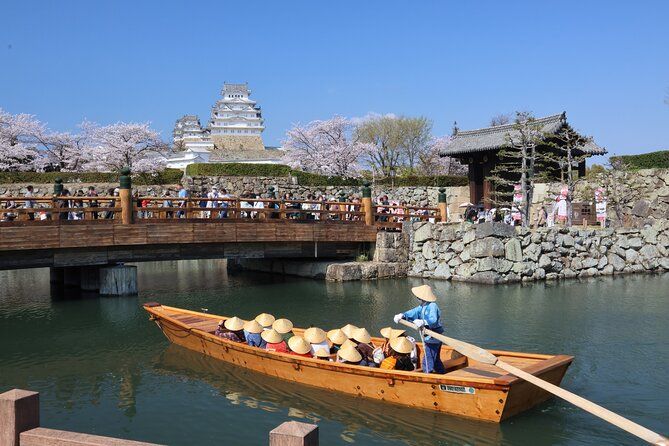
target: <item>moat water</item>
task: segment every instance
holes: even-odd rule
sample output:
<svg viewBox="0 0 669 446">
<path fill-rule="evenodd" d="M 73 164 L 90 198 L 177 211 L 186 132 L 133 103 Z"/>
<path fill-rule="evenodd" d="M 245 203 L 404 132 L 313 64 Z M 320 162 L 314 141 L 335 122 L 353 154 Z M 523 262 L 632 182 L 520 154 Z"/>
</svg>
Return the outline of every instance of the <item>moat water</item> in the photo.
<svg viewBox="0 0 669 446">
<path fill-rule="evenodd" d="M 354 443 L 360 445 L 449 444 L 568 445 L 639 444 L 633 437 L 555 398 L 499 425 L 422 411 L 331 393 L 255 374 L 169 344 L 139 305 L 148 300 L 175 306 L 249 318 L 263 311 L 290 318 L 298 327 L 313 324 L 326 328 L 352 323 L 365 326 L 374 333 L 391 322 L 392 315 L 415 304 L 408 290 L 422 280 L 392 280 L 338 284 L 252 273 L 227 274 L 221 260 L 139 264 L 139 297 L 117 298 L 51 296 L 48 269 L 0 271 L 0 392 L 16 387 L 40 391 L 42 426 L 173 445 L 267 444 L 269 431 L 286 420 L 318 423 L 322 445 Z M 448 335 L 488 347 L 531 352 L 571 354 L 575 357 L 562 386 L 665 435 L 669 432 L 669 274 L 658 276 L 641 276 L 493 287 L 433 281 Z"/>
</svg>

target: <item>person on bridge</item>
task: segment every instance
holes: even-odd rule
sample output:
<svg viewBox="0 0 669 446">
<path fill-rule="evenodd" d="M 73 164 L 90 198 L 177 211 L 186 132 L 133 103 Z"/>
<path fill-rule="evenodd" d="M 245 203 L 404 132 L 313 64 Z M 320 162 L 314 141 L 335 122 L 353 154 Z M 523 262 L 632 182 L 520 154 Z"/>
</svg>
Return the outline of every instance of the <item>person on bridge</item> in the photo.
<svg viewBox="0 0 669 446">
<path fill-rule="evenodd" d="M 412 293 L 419 299 L 420 304 L 416 307 L 403 313 L 396 314 L 394 318 L 395 323 L 399 323 L 400 319 L 405 319 L 415 324 L 420 330 L 426 328 L 437 333 L 443 333 L 443 328 L 440 319 L 440 310 L 436 302 L 437 299 L 430 286 L 427 285 L 411 288 Z M 446 372 L 440 357 L 440 352 L 442 343 L 428 335 L 424 336 L 424 345 L 425 353 L 422 363 L 424 372 L 442 374 Z"/>
</svg>

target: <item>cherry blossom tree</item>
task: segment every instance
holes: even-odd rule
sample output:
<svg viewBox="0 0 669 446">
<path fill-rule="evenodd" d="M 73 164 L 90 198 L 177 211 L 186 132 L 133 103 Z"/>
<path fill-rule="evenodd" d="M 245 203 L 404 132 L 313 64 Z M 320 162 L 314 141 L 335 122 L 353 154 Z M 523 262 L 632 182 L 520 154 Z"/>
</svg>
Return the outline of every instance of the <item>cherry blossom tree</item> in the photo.
<svg viewBox="0 0 669 446">
<path fill-rule="evenodd" d="M 0 170 L 30 170 L 34 168 L 34 163 L 38 155 L 36 147 L 37 143 L 34 136 L 44 131 L 44 126 L 33 115 L 25 114 L 18 114 L 14 115 L 0 109 Z"/>
<path fill-rule="evenodd" d="M 63 171 L 79 171 L 86 161 L 85 154 L 85 150 L 87 146 L 87 136 L 85 133 L 75 134 L 68 132 L 57 132 L 43 131 L 34 136 L 40 145 L 39 150 L 40 157 L 35 161 L 35 167 L 39 169 Z"/>
<path fill-rule="evenodd" d="M 436 175 L 465 175 L 467 172 L 467 168 L 454 158 L 439 156 L 443 150 L 451 141 L 451 136 L 443 136 L 445 137 L 433 138 L 430 143 L 428 149 L 419 155 L 419 169 L 420 174 L 429 176 Z"/>
<path fill-rule="evenodd" d="M 336 116 L 331 119 L 323 121 L 319 120 L 313 121 L 305 126 L 296 125 L 286 133 L 286 138 L 283 144 L 286 151 L 283 161 L 292 167 L 321 174 L 348 177 L 358 176 L 360 170 L 359 159 L 364 152 L 369 149 L 367 144 L 360 143 L 353 134 L 353 126 L 350 120 L 340 116 Z"/>
<path fill-rule="evenodd" d="M 166 161 L 165 153 L 169 147 L 163 142 L 158 133 L 150 128 L 149 123 L 125 123 L 121 122 L 105 126 L 100 126 L 94 123 L 84 122 L 82 127 L 87 143 L 87 149 L 84 154 L 86 160 L 83 167 L 90 170 L 105 171 L 117 171 L 127 166 L 134 172 L 153 172 L 164 168 Z"/>
</svg>

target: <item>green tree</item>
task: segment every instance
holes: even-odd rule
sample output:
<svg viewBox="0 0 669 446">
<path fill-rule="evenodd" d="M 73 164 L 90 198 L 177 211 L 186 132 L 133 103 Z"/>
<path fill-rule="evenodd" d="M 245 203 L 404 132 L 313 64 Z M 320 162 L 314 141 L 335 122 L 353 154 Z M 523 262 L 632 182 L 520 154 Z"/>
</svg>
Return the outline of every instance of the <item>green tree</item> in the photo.
<svg viewBox="0 0 669 446">
<path fill-rule="evenodd" d="M 530 212 L 538 162 L 537 147 L 543 140 L 543 135 L 540 125 L 536 123 L 536 119 L 528 112 L 516 112 L 516 117 L 512 129 L 506 134 L 506 147 L 498 152 L 499 161 L 487 179 L 492 182 L 495 188 L 493 201 L 497 206 L 504 205 L 509 206 L 513 205 L 513 188 L 516 184 L 520 184 L 522 197 L 520 205 L 516 204 L 522 216 L 522 226 L 529 226 Z"/>
</svg>

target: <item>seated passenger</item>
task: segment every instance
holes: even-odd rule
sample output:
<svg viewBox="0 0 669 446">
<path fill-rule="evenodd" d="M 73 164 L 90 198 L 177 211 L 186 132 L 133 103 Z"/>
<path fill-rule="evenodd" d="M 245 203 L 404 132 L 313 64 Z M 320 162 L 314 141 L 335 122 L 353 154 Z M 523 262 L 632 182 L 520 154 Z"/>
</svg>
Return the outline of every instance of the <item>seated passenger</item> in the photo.
<svg viewBox="0 0 669 446">
<path fill-rule="evenodd" d="M 263 348 L 265 347 L 265 342 L 259 334 L 263 332 L 263 328 L 256 320 L 252 320 L 244 323 L 244 334 L 248 345 L 251 346 Z"/>
<path fill-rule="evenodd" d="M 302 336 L 296 335 L 289 338 L 288 345 L 290 349 L 289 353 L 294 355 L 309 358 L 313 358 L 310 352 L 311 346 Z"/>
<path fill-rule="evenodd" d="M 312 355 L 315 353 L 316 349 L 325 349 L 329 350 L 330 346 L 327 340 L 327 334 L 321 329 L 317 327 L 310 327 L 303 332 L 303 337 L 306 341 L 310 343 L 311 347 L 310 351 Z"/>
<path fill-rule="evenodd" d="M 273 315 L 266 313 L 262 313 L 257 316 L 256 315 L 255 321 L 259 323 L 263 328 L 264 330 L 268 330 L 273 327 L 272 326 L 273 322 L 275 321 L 275 317 Z"/>
<path fill-rule="evenodd" d="M 215 336 L 220 336 L 227 331 L 224 327 L 224 320 L 220 320 L 216 329 L 214 333 Z"/>
<path fill-rule="evenodd" d="M 290 320 L 283 318 L 273 321 L 272 328 L 282 335 L 283 340 L 287 340 L 294 334 L 292 333 L 293 325 Z"/>
<path fill-rule="evenodd" d="M 365 328 L 359 328 L 353 332 L 351 339 L 356 343 L 356 348 L 362 356 L 363 360 L 372 366 L 376 366 L 374 360 L 374 347 L 371 343 L 371 337 L 368 332 Z"/>
<path fill-rule="evenodd" d="M 411 362 L 410 354 L 414 346 L 406 337 L 401 336 L 392 339 L 390 342 L 390 355 L 384 359 L 380 366 L 381 369 L 411 371 L 415 370 L 414 364 Z"/>
<path fill-rule="evenodd" d="M 327 332 L 327 337 L 332 344 L 330 351 L 331 354 L 335 354 L 341 347 L 344 342 L 348 340 L 348 338 L 344 332 L 340 329 L 334 329 Z"/>
<path fill-rule="evenodd" d="M 380 332 L 384 340 L 383 346 L 375 348 L 373 354 L 375 364 L 380 364 L 384 359 L 390 356 L 390 340 L 403 334 L 404 334 L 405 330 L 397 329 L 390 327 L 385 327 L 380 330 Z"/>
<path fill-rule="evenodd" d="M 270 328 L 269 330 L 263 330 L 261 335 L 262 339 L 266 342 L 265 348 L 267 351 L 271 351 L 283 353 L 288 353 L 288 348 L 286 343 L 287 342 L 283 340 L 283 336 L 274 329 Z"/>
<path fill-rule="evenodd" d="M 347 337 L 347 338 L 351 338 L 354 331 L 358 329 L 358 327 L 354 325 L 350 324 L 348 324 L 341 328 L 341 329 L 343 332 Z"/>
<path fill-rule="evenodd" d="M 326 361 L 332 361 L 332 358 L 330 357 L 330 353 L 329 349 L 319 348 L 317 348 L 314 353 L 313 356 L 314 358 L 319 359 Z"/>
<path fill-rule="evenodd" d="M 245 337 L 243 329 L 245 322 L 241 319 L 235 316 L 224 321 L 224 332 L 222 329 L 220 333 L 218 328 L 216 334 L 222 338 L 227 339 L 234 342 L 245 342 Z M 219 326 L 220 329 L 220 323 Z"/>
<path fill-rule="evenodd" d="M 369 366 L 368 362 L 364 359 L 357 349 L 349 345 L 341 348 L 338 353 L 338 362 L 346 364 L 354 365 Z"/>
</svg>

